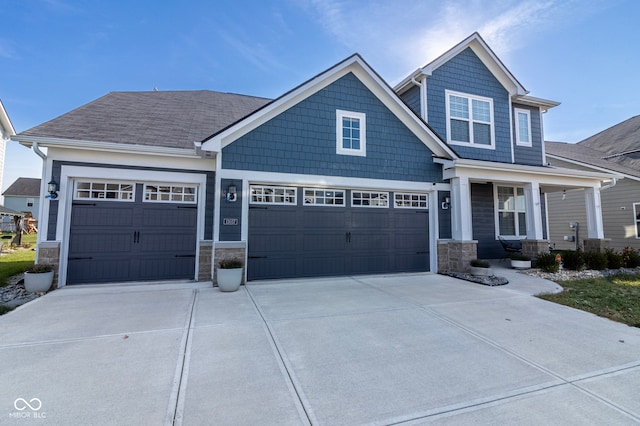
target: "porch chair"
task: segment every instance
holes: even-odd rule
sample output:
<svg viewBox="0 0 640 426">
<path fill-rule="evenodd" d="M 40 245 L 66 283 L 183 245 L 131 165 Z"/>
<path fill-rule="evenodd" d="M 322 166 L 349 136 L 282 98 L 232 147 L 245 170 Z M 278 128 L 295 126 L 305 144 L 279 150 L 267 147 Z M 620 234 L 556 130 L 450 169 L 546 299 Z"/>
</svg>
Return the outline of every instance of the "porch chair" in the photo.
<svg viewBox="0 0 640 426">
<path fill-rule="evenodd" d="M 505 254 L 501 260 L 508 258 L 512 253 L 520 253 L 522 250 L 522 245 L 521 241 L 517 240 L 505 240 L 502 236 L 498 236 L 500 242 L 505 252 Z"/>
</svg>

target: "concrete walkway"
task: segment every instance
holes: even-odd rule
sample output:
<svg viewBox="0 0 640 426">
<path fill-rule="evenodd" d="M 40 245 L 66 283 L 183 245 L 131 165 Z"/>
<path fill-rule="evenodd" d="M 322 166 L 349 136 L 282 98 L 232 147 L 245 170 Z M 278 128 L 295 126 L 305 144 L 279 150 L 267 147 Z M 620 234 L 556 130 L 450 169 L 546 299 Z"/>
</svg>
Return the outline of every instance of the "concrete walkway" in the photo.
<svg viewBox="0 0 640 426">
<path fill-rule="evenodd" d="M 59 289 L 0 318 L 0 424 L 25 424 L 27 418 L 46 424 L 252 425 L 321 424 L 636 424 L 640 422 L 640 330 L 532 297 L 533 293 L 557 291 L 557 284 L 502 269 L 512 283 L 499 287 L 488 287 L 433 274 L 352 277 L 251 283 L 235 293 L 222 293 L 208 285 L 179 283 L 124 286 L 90 286 Z"/>
</svg>

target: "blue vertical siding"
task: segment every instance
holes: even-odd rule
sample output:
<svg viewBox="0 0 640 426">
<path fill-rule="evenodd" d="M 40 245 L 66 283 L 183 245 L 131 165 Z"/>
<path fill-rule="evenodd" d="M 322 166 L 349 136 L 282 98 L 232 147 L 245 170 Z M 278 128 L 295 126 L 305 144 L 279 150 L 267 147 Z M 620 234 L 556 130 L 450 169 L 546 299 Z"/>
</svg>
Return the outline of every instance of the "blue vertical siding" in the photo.
<svg viewBox="0 0 640 426">
<path fill-rule="evenodd" d="M 222 168 L 287 173 L 430 182 L 442 182 L 441 167 L 433 163 L 431 152 L 354 74 L 350 73 L 305 99 L 222 149 Z M 366 113 L 366 157 L 336 154 L 336 109 Z"/>
<path fill-rule="evenodd" d="M 501 245 L 495 238 L 495 216 L 494 201 L 493 184 L 479 184 L 471 183 L 472 220 L 473 239 L 478 241 L 477 252 L 480 259 L 490 259 L 501 258 L 505 255 Z"/>
<path fill-rule="evenodd" d="M 221 187 L 219 203 L 220 207 L 219 238 L 220 241 L 241 241 L 242 210 L 242 180 L 221 179 Z M 225 192 L 230 185 L 235 185 L 237 190 L 237 198 L 235 202 L 227 202 Z M 225 225 L 224 222 L 225 219 L 237 219 L 237 224 L 233 225 L 229 224 Z"/>
<path fill-rule="evenodd" d="M 452 90 L 473 95 L 493 98 L 494 118 L 495 150 L 454 145 L 453 147 L 458 154 L 464 158 L 512 163 L 510 125 L 509 96 L 507 91 L 469 47 L 443 65 L 434 71 L 432 75 L 427 77 L 428 120 L 431 126 L 443 139 L 447 141 L 446 126 L 446 105 L 445 90 Z"/>
<path fill-rule="evenodd" d="M 543 165 L 542 152 L 542 135 L 541 118 L 539 108 L 516 104 L 514 102 L 513 106 L 514 110 L 513 114 L 513 136 L 515 142 L 516 134 L 515 129 L 517 124 L 515 112 L 515 108 L 527 110 L 530 112 L 531 124 L 532 147 L 520 146 L 514 143 L 514 155 L 516 164 L 535 165 Z"/>
</svg>

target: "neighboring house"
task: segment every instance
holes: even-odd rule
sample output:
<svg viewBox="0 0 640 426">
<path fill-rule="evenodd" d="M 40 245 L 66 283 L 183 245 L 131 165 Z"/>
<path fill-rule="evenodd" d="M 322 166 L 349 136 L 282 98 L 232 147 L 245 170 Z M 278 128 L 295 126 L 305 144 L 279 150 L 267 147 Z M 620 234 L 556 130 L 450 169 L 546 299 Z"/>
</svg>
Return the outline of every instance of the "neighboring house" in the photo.
<svg viewBox="0 0 640 426">
<path fill-rule="evenodd" d="M 601 195 L 604 235 L 610 242 L 611 247 L 620 250 L 627 246 L 640 249 L 640 116 L 636 116 L 575 144 L 552 142 L 546 142 L 548 160 L 553 166 L 566 167 L 589 171 L 616 173 L 624 178 L 613 185 L 609 185 L 601 191 Z M 582 228 L 587 220 L 584 205 L 584 192 L 580 190 L 569 190 L 564 193 L 549 194 L 547 199 L 549 206 L 549 232 L 551 242 L 558 248 L 575 248 L 575 243 L 563 240 L 565 236 L 571 237 L 575 234 L 569 227 L 569 223 L 578 223 L 578 232 L 583 232 Z"/>
<path fill-rule="evenodd" d="M 1 194 L 4 196 L 4 206 L 11 209 L 21 212 L 29 212 L 34 219 L 38 220 L 38 216 L 40 203 L 40 191 L 41 179 L 37 178 L 24 178 L 22 177 L 17 179 Z"/>
<path fill-rule="evenodd" d="M 0 188 L 2 188 L 3 184 L 5 153 L 6 148 L 5 143 L 15 134 L 15 130 L 7 114 L 3 104 L 0 99 Z M 0 198 L 0 204 L 3 202 Z"/>
<path fill-rule="evenodd" d="M 502 257 L 498 236 L 524 240 L 523 249 L 531 254 L 547 248 L 542 192 L 560 191 L 564 188 L 583 188 L 589 195 L 585 207 L 591 212 L 587 242 L 599 248 L 603 237 L 599 187 L 611 174 L 546 166 L 541 114 L 558 103 L 531 97 L 477 34 L 473 34 L 442 56 L 409 76 L 393 90 L 359 55 L 353 55 L 274 100 L 208 91 L 172 92 L 114 92 L 12 138 L 36 150 L 47 147 L 43 180 L 57 182 L 57 197 L 43 202 L 38 245 L 38 262 L 59 263 L 59 284 L 175 279 L 215 280 L 215 265 L 220 259 L 236 256 L 245 260 L 247 280 L 401 272 L 464 270 L 472 257 Z"/>
</svg>

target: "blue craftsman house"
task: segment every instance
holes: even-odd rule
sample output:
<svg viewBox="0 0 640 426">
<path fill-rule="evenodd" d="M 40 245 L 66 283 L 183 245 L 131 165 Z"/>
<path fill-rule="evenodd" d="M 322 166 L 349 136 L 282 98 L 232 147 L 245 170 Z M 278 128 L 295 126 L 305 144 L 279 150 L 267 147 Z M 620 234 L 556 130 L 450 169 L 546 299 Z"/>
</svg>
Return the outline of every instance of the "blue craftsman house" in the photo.
<svg viewBox="0 0 640 426">
<path fill-rule="evenodd" d="M 244 258 L 246 280 L 365 274 L 465 270 L 470 259 L 503 257 L 499 238 L 522 240 L 524 252 L 536 253 L 546 249 L 545 193 L 574 188 L 585 188 L 589 245 L 600 248 L 603 240 L 599 187 L 612 175 L 547 166 L 541 115 L 559 103 L 532 97 L 477 34 L 473 34 L 436 60 L 417 70 L 392 89 L 359 55 L 353 55 L 274 100 L 210 91 L 166 92 L 114 92 L 55 119 L 19 134 L 12 139 L 31 147 L 45 159 L 43 182 L 53 182 L 53 198 L 43 199 L 37 261 L 58 264 L 58 285 L 170 279 L 215 281 L 217 263 L 226 257 Z"/>
</svg>

